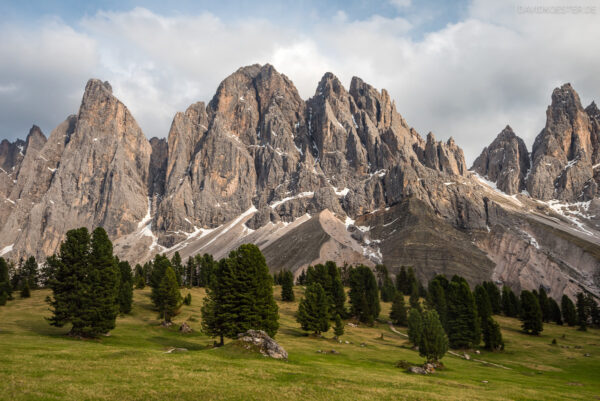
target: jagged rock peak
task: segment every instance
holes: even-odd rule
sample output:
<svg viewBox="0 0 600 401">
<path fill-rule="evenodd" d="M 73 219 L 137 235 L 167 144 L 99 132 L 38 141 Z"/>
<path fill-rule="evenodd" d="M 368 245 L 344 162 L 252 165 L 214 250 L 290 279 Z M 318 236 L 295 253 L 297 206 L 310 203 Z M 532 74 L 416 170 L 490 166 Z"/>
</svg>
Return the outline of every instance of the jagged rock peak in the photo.
<svg viewBox="0 0 600 401">
<path fill-rule="evenodd" d="M 497 136 L 491 144 L 483 150 L 479 157 L 475 161 L 470 169 L 480 175 L 495 183 L 499 189 L 509 194 L 515 194 L 525 189 L 525 177 L 530 167 L 530 162 L 528 152 L 525 144 L 523 140 L 515 134 L 511 127 L 508 124 Z"/>
<path fill-rule="evenodd" d="M 463 152 L 461 148 L 456 145 L 453 138 L 451 136 L 445 143 L 441 141 L 437 142 L 433 132 L 428 132 L 425 148 L 419 153 L 419 157 L 422 163 L 427 167 L 453 175 L 464 175 L 467 170 Z"/>
<path fill-rule="evenodd" d="M 326 72 L 321 79 L 318 84 L 315 92 L 315 96 L 334 97 L 339 97 L 347 94 L 346 90 L 337 76 L 330 72 Z"/>
<path fill-rule="evenodd" d="M 591 117 L 599 118 L 600 116 L 600 111 L 597 106 L 594 100 L 592 103 L 585 108 L 586 113 Z"/>
</svg>

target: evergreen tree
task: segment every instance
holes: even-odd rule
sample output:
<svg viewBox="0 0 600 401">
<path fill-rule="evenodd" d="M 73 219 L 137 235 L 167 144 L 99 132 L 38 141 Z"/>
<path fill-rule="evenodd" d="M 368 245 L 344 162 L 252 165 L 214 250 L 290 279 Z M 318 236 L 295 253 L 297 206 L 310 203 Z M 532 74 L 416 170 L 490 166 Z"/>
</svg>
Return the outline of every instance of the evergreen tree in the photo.
<svg viewBox="0 0 600 401">
<path fill-rule="evenodd" d="M 392 305 L 390 314 L 390 318 L 395 325 L 406 326 L 407 324 L 407 311 L 405 306 L 404 297 L 401 292 L 396 292 Z"/>
<path fill-rule="evenodd" d="M 443 327 L 447 330 L 447 309 L 446 296 L 444 286 L 444 279 L 447 288 L 448 283 L 447 279 L 442 276 L 437 276 L 429 282 L 428 287 L 428 294 L 427 303 L 430 309 L 435 309 L 438 314 L 438 317 L 441 322 Z"/>
<path fill-rule="evenodd" d="M 489 296 L 485 288 L 481 285 L 477 285 L 475 288 L 474 295 L 477 307 L 478 314 L 481 319 L 483 324 L 487 317 L 491 316 L 492 312 L 491 303 L 489 299 Z"/>
<path fill-rule="evenodd" d="M 0 292 L 0 306 L 1 306 L 5 305 L 8 299 L 8 296 L 4 289 L 1 289 Z"/>
<path fill-rule="evenodd" d="M 585 296 L 581 291 L 577 295 L 576 307 L 577 315 L 577 325 L 579 325 L 579 331 L 586 331 L 588 326 L 589 310 L 588 303 Z"/>
<path fill-rule="evenodd" d="M 300 302 L 297 315 L 297 321 L 301 324 L 302 330 L 311 331 L 318 335 L 329 330 L 329 322 L 330 318 L 329 307 L 329 301 L 320 283 L 315 282 L 309 285 L 308 285 L 303 298 Z"/>
<path fill-rule="evenodd" d="M 228 258 L 221 260 L 212 274 L 204 304 L 202 308 L 203 328 L 208 335 L 220 337 L 222 345 L 224 337 L 237 338 L 237 333 L 242 333 L 250 329 L 263 330 L 273 337 L 278 329 L 278 309 L 273 296 L 273 282 L 268 270 L 264 257 L 258 248 L 252 244 L 244 244 L 229 253 Z"/>
<path fill-rule="evenodd" d="M 182 282 L 185 271 L 184 266 L 183 266 L 181 257 L 178 251 L 176 251 L 171 259 L 171 267 L 172 267 L 179 285 L 180 287 L 182 284 Z"/>
<path fill-rule="evenodd" d="M 339 314 L 336 314 L 335 320 L 334 333 L 336 339 L 337 339 L 344 334 L 344 325 Z"/>
<path fill-rule="evenodd" d="M 559 306 L 557 302 L 552 298 L 548 298 L 548 300 L 550 308 L 550 320 L 554 321 L 557 325 L 562 325 L 563 323 L 561 315 L 561 311 Z"/>
<path fill-rule="evenodd" d="M 538 296 L 529 291 L 525 290 L 521 292 L 521 314 L 522 328 L 526 333 L 530 333 L 537 336 L 543 329 L 542 313 L 539 304 Z"/>
<path fill-rule="evenodd" d="M 145 282 L 145 276 L 143 271 L 143 267 L 139 264 L 136 264 L 135 269 L 134 281 L 135 283 L 135 288 L 140 289 L 146 288 L 145 287 L 146 283 Z"/>
<path fill-rule="evenodd" d="M 577 322 L 577 316 L 575 306 L 571 300 L 567 295 L 563 295 L 561 299 L 561 309 L 564 323 L 566 323 L 570 326 L 575 326 Z"/>
<path fill-rule="evenodd" d="M 157 298 L 157 304 L 156 304 L 160 317 L 162 317 L 165 322 L 169 323 L 173 317 L 177 314 L 182 302 L 182 298 L 180 292 L 175 272 L 169 265 L 167 267 L 156 292 Z"/>
<path fill-rule="evenodd" d="M 154 260 L 152 264 L 152 271 L 150 275 L 150 279 L 149 283 L 152 289 L 151 294 L 151 299 L 154 305 L 154 306 L 158 308 L 159 301 L 158 294 L 158 288 L 166 272 L 167 268 L 171 267 L 171 263 L 169 259 L 164 255 L 156 254 Z"/>
<path fill-rule="evenodd" d="M 550 322 L 551 317 L 551 313 L 549 300 L 546 291 L 544 287 L 540 286 L 539 288 L 538 295 L 538 299 L 542 313 L 542 318 L 543 322 Z"/>
<path fill-rule="evenodd" d="M 390 279 L 387 267 L 382 264 L 378 264 L 375 268 L 376 273 L 377 277 L 377 281 L 380 291 L 380 297 L 383 302 L 391 302 L 393 301 L 396 290 L 395 286 L 392 280 Z"/>
<path fill-rule="evenodd" d="M 12 287 L 10 283 L 9 266 L 6 260 L 2 257 L 0 257 L 0 295 L 3 294 L 5 295 L 1 298 L 12 299 Z M 2 304 L 3 306 L 6 302 L 6 300 Z"/>
<path fill-rule="evenodd" d="M 411 308 L 413 308 L 417 309 L 422 312 L 422 309 L 419 296 L 419 291 L 418 287 L 416 283 L 413 283 L 413 287 L 411 293 L 410 291 L 409 304 Z"/>
<path fill-rule="evenodd" d="M 378 294 L 378 290 L 375 278 L 371 269 L 363 265 L 360 265 L 352 270 L 350 281 L 350 290 L 349 295 L 351 306 L 351 311 L 352 315 L 357 317 L 362 323 L 372 324 L 375 319 L 379 316 L 380 310 L 380 306 Z"/>
<path fill-rule="evenodd" d="M 133 295 L 133 278 L 130 264 L 126 261 L 119 261 L 118 265 L 120 273 L 120 281 L 118 294 L 119 312 L 123 314 L 127 314 L 131 312 L 132 307 Z"/>
<path fill-rule="evenodd" d="M 27 281 L 26 281 L 23 286 L 20 293 L 21 298 L 27 298 L 31 297 L 31 295 L 29 285 Z"/>
<path fill-rule="evenodd" d="M 597 304 L 590 293 L 588 293 L 586 297 L 587 303 L 588 303 L 589 313 L 591 320 L 592 324 L 595 326 L 599 326 L 600 324 L 600 312 Z"/>
<path fill-rule="evenodd" d="M 21 276 L 24 283 L 22 284 L 27 283 L 29 287 L 33 289 L 38 288 L 39 280 L 38 265 L 36 260 L 34 256 L 30 256 L 24 264 L 20 271 Z"/>
<path fill-rule="evenodd" d="M 419 354 L 426 358 L 427 362 L 436 362 L 440 360 L 448 350 L 448 339 L 437 314 L 436 310 L 428 310 L 423 313 L 422 318 L 422 333 L 419 344 Z"/>
<path fill-rule="evenodd" d="M 485 324 L 482 321 L 482 326 L 486 327 L 483 331 L 483 338 L 486 349 L 493 350 L 504 349 L 504 344 L 499 324 L 491 316 L 487 316 Z"/>
<path fill-rule="evenodd" d="M 282 281 L 282 285 L 281 296 L 283 301 L 293 302 L 295 299 L 293 288 L 293 284 L 294 278 L 292 272 L 286 269 L 283 274 Z"/>
<path fill-rule="evenodd" d="M 407 268 L 407 277 L 404 291 L 405 295 L 411 295 L 415 286 L 417 287 L 417 291 L 418 291 L 420 284 L 416 277 L 413 267 L 412 266 Z"/>
<path fill-rule="evenodd" d="M 516 297 L 514 293 L 510 287 L 504 285 L 502 292 L 502 309 L 504 314 L 508 317 L 516 317 L 518 314 L 518 302 Z"/>
<path fill-rule="evenodd" d="M 329 261 L 325 263 L 326 265 L 331 282 L 330 292 L 328 295 L 331 299 L 331 310 L 332 314 L 338 314 L 342 317 L 345 317 L 347 314 L 345 306 L 346 295 L 341 279 L 340 271 L 335 262 Z"/>
<path fill-rule="evenodd" d="M 191 293 L 188 293 L 185 298 L 184 301 L 187 306 L 190 306 L 192 302 L 192 297 Z"/>
<path fill-rule="evenodd" d="M 212 255 L 204 253 L 206 254 L 202 255 L 196 255 L 196 264 L 199 271 L 198 274 L 198 286 L 202 287 L 206 287 L 210 286 L 211 276 L 212 278 L 213 273 L 217 267 L 217 263 L 214 259 Z"/>
<path fill-rule="evenodd" d="M 423 324 L 421 312 L 417 309 L 413 309 L 410 310 L 408 318 L 408 337 L 410 342 L 415 346 L 419 346 L 422 337 L 423 329 Z"/>
<path fill-rule="evenodd" d="M 480 324 L 474 297 L 466 281 L 462 278 L 455 276 L 449 284 L 446 295 L 447 301 L 448 336 L 451 348 L 469 348 L 478 345 L 481 337 Z"/>
<path fill-rule="evenodd" d="M 407 287 L 408 279 L 406 270 L 405 266 L 401 266 L 400 270 L 397 276 L 396 277 L 396 286 L 397 290 L 401 292 L 405 295 L 410 295 L 410 291 L 409 293 L 405 293 L 405 291 Z M 412 288 L 409 289 L 412 290 Z"/>
<path fill-rule="evenodd" d="M 303 270 L 298 277 L 297 282 L 297 284 L 302 286 L 306 284 L 306 272 L 307 271 Z"/>
<path fill-rule="evenodd" d="M 187 261 L 185 269 L 184 284 L 185 285 L 189 287 L 193 287 L 195 285 L 197 273 L 196 275 L 196 265 L 195 260 L 194 258 L 190 256 Z"/>
<path fill-rule="evenodd" d="M 497 286 L 491 281 L 487 281 L 482 283 L 483 287 L 485 288 L 489 298 L 492 310 L 492 314 L 498 315 L 498 314 L 502 313 L 502 301 L 501 294 Z"/>
</svg>

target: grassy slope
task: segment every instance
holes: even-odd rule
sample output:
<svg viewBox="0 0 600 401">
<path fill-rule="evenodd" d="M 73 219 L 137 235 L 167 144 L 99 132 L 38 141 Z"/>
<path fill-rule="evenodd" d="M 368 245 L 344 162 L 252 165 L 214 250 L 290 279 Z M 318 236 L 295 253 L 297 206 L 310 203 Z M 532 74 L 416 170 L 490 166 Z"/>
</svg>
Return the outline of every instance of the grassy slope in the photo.
<svg viewBox="0 0 600 401">
<path fill-rule="evenodd" d="M 0 398 L 4 400 L 165 400 L 169 399 L 188 400 L 350 400 L 421 400 L 582 399 L 590 400 L 600 396 L 600 334 L 597 329 L 582 333 L 573 328 L 546 325 L 541 337 L 526 336 L 518 331 L 519 321 L 498 317 L 508 349 L 501 353 L 482 353 L 478 358 L 509 366 L 512 371 L 488 366 L 447 355 L 443 360 L 448 368 L 432 376 L 414 376 L 394 367 L 394 362 L 401 359 L 414 363 L 423 362 L 417 353 L 409 349 L 407 342 L 382 324 L 374 328 L 347 328 L 343 339 L 354 344 L 339 344 L 330 339 L 316 339 L 305 336 L 292 317 L 298 303 L 280 304 L 281 327 L 276 339 L 291 354 L 288 362 L 271 360 L 231 346 L 217 349 L 210 348 L 213 340 L 201 334 L 181 335 L 177 331 L 158 327 L 155 313 L 150 309 L 149 290 L 135 291 L 134 313 L 118 320 L 117 327 L 109 336 L 97 341 L 83 341 L 65 337 L 68 328 L 59 329 L 49 326 L 42 317 L 50 315 L 44 300 L 48 291 L 34 291 L 31 299 L 12 301 L 0 309 Z M 180 322 L 191 317 L 199 320 L 202 291 L 194 288 L 192 306 L 184 308 L 176 321 Z M 164 351 L 170 346 L 188 348 L 189 352 L 167 355 Z M 340 351 L 339 355 L 316 353 L 318 349 Z M 388 314 L 390 305 L 384 303 L 382 317 Z M 191 327 L 200 329 L 200 321 L 191 321 Z M 550 346 L 551 339 L 556 338 L 560 346 Z"/>
</svg>

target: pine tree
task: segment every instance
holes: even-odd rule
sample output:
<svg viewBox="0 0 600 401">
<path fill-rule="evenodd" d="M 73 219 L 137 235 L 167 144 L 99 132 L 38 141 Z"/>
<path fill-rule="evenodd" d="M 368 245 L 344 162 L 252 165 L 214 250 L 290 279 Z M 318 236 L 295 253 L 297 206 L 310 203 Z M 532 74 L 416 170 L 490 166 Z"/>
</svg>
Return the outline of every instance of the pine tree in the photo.
<svg viewBox="0 0 600 401">
<path fill-rule="evenodd" d="M 229 253 L 228 257 L 219 262 L 210 279 L 206 297 L 202 308 L 203 330 L 211 336 L 220 337 L 222 345 L 224 337 L 233 338 L 249 329 L 263 330 L 272 337 L 276 334 L 279 326 L 278 319 L 278 309 L 273 296 L 273 280 L 268 270 L 264 257 L 258 248 L 252 244 L 244 244 Z"/>
<path fill-rule="evenodd" d="M 409 340 L 415 347 L 419 345 L 421 341 L 423 330 L 423 324 L 421 312 L 417 309 L 413 309 L 410 310 L 408 318 L 408 336 Z"/>
<path fill-rule="evenodd" d="M 467 283 L 463 278 L 455 276 L 450 283 L 446 294 L 447 302 L 448 336 L 451 348 L 469 348 L 478 345 L 481 337 L 480 324 L 474 297 Z"/>
<path fill-rule="evenodd" d="M 561 299 L 561 309 L 564 323 L 566 323 L 570 326 L 575 326 L 577 322 L 577 316 L 575 306 L 572 301 L 567 295 L 563 295 Z"/>
<path fill-rule="evenodd" d="M 143 267 L 139 264 L 136 264 L 135 269 L 135 273 L 134 277 L 135 287 L 137 289 L 141 289 L 145 288 L 146 283 L 145 282 L 145 276 L 143 271 Z"/>
<path fill-rule="evenodd" d="M 585 296 L 581 291 L 577 295 L 576 307 L 577 315 L 577 325 L 579 325 L 579 331 L 586 331 L 588 326 L 589 310 L 588 303 Z"/>
<path fill-rule="evenodd" d="M 195 260 L 194 258 L 190 256 L 187 261 L 185 269 L 184 285 L 188 287 L 192 287 L 195 285 L 196 277 L 196 265 Z"/>
<path fill-rule="evenodd" d="M 550 320 L 554 321 L 557 324 L 562 326 L 563 322 L 561 315 L 561 311 L 559 306 L 557 302 L 552 298 L 548 298 L 548 300 L 550 308 Z"/>
<path fill-rule="evenodd" d="M 119 312 L 123 314 L 127 314 L 131 312 L 132 307 L 133 295 L 133 278 L 130 264 L 126 261 L 119 261 L 118 265 L 120 273 L 120 281 L 118 294 Z"/>
<path fill-rule="evenodd" d="M 548 298 L 546 291 L 544 287 L 540 286 L 539 288 L 538 295 L 538 299 L 542 313 L 542 318 L 543 322 L 550 322 L 551 316 L 550 304 Z"/>
<path fill-rule="evenodd" d="M 212 276 L 217 267 L 217 263 L 214 259 L 212 255 L 206 253 L 203 255 L 196 255 L 196 264 L 198 267 L 198 286 L 203 287 L 209 287 Z"/>
<path fill-rule="evenodd" d="M 329 330 L 329 322 L 330 318 L 329 305 L 329 301 L 320 283 L 316 282 L 309 285 L 308 286 L 305 292 L 304 297 L 300 302 L 297 315 L 297 320 L 300 324 L 303 330 L 312 331 L 318 335 Z"/>
<path fill-rule="evenodd" d="M 154 305 L 154 306 L 158 308 L 159 299 L 158 298 L 158 288 L 166 272 L 167 268 L 172 267 L 169 259 L 164 255 L 156 254 L 154 260 L 152 264 L 152 271 L 151 271 L 149 283 L 152 289 L 151 294 L 151 299 Z"/>
<path fill-rule="evenodd" d="M 586 300 L 588 304 L 589 311 L 589 315 L 591 319 L 592 324 L 595 326 L 599 326 L 600 324 L 600 311 L 597 304 L 590 293 L 589 292 L 586 296 Z"/>
<path fill-rule="evenodd" d="M 157 288 L 157 307 L 159 314 L 159 316 L 163 318 L 164 322 L 170 323 L 172 318 L 176 315 L 181 305 L 182 300 L 175 272 L 170 266 L 168 266 L 158 287 Z"/>
<path fill-rule="evenodd" d="M 418 287 L 416 283 L 413 283 L 413 287 L 411 293 L 410 291 L 409 304 L 411 308 L 413 308 L 417 309 L 420 311 L 422 311 L 421 303 L 420 302 L 419 291 Z"/>
<path fill-rule="evenodd" d="M 30 288 L 38 288 L 39 280 L 38 265 L 34 256 L 30 256 L 24 264 L 20 270 L 21 277 L 24 283 L 26 282 Z"/>
<path fill-rule="evenodd" d="M 393 301 L 396 290 L 395 286 L 392 280 L 390 279 L 387 267 L 382 264 L 377 264 L 375 269 L 377 276 L 377 280 L 380 291 L 381 299 L 384 302 L 391 302 Z"/>
<path fill-rule="evenodd" d="M 514 293 L 510 287 L 504 285 L 502 292 L 502 309 L 504 314 L 508 317 L 516 317 L 518 314 L 518 302 L 516 297 Z"/>
<path fill-rule="evenodd" d="M 335 320 L 334 333 L 336 339 L 337 339 L 344 334 L 344 325 L 339 314 L 336 314 Z"/>
<path fill-rule="evenodd" d="M 420 283 L 417 279 L 414 270 L 412 266 L 407 268 L 407 277 L 404 291 L 405 295 L 410 295 L 413 291 L 413 290 L 416 285 L 417 291 L 418 291 L 420 284 Z"/>
<path fill-rule="evenodd" d="M 302 286 L 306 284 L 306 272 L 307 271 L 303 270 L 298 277 L 297 282 L 297 284 Z"/>
<path fill-rule="evenodd" d="M 448 281 L 442 276 L 437 276 L 429 282 L 428 287 L 428 294 L 427 303 L 430 309 L 435 309 L 438 314 L 439 319 L 446 330 L 447 327 L 447 307 L 445 290 L 443 284 L 444 286 L 444 279 L 447 287 Z"/>
<path fill-rule="evenodd" d="M 192 301 L 192 297 L 191 293 L 186 293 L 188 294 L 184 297 L 184 301 L 183 301 L 186 306 L 190 306 Z"/>
<path fill-rule="evenodd" d="M 408 282 L 406 269 L 405 266 L 401 266 L 400 270 L 397 276 L 396 277 L 396 286 L 397 290 L 401 292 L 405 295 L 410 295 L 410 293 L 405 293 L 405 289 L 407 288 L 407 282 Z"/>
<path fill-rule="evenodd" d="M 0 257 L 0 294 L 4 293 L 6 299 L 12 299 L 12 287 L 10 283 L 9 270 L 9 266 L 6 260 L 2 257 Z M 4 301 L 3 305 L 7 302 Z"/>
<path fill-rule="evenodd" d="M 437 312 L 434 310 L 428 310 L 423 313 L 422 318 L 422 334 L 419 343 L 419 354 L 426 358 L 427 362 L 436 362 L 440 360 L 448 350 L 448 339 L 440 321 Z"/>
<path fill-rule="evenodd" d="M 351 306 L 351 311 L 352 315 L 358 317 L 359 321 L 370 324 L 379 316 L 380 310 L 380 306 L 378 294 L 378 290 L 375 278 L 371 269 L 363 265 L 360 265 L 353 269 L 350 279 L 351 283 L 349 295 Z"/>
<path fill-rule="evenodd" d="M 537 336 L 543 329 L 542 313 L 539 304 L 538 297 L 531 292 L 526 290 L 521 292 L 521 314 L 522 328 L 526 333 L 530 333 Z"/>
<path fill-rule="evenodd" d="M 172 267 L 178 282 L 179 286 L 181 287 L 184 274 L 184 266 L 183 266 L 181 257 L 178 251 L 176 251 L 173 256 L 171 260 L 171 267 Z"/>
<path fill-rule="evenodd" d="M 400 292 L 396 292 L 392 305 L 390 314 L 390 318 L 395 325 L 406 326 L 407 324 L 407 312 L 404 300 L 404 295 Z"/>
<path fill-rule="evenodd" d="M 482 326 L 486 326 L 483 332 L 483 337 L 484 343 L 486 348 L 490 350 L 500 350 L 504 349 L 504 344 L 499 324 L 491 317 L 493 316 L 488 316 L 484 325 L 482 321 Z"/>
<path fill-rule="evenodd" d="M 483 286 L 488 294 L 492 310 L 492 314 L 497 315 L 502 312 L 502 303 L 501 294 L 498 288 L 492 281 L 487 281 L 482 283 Z"/>
<path fill-rule="evenodd" d="M 331 285 L 330 290 L 328 294 L 331 300 L 331 314 L 340 314 L 340 317 L 345 317 L 347 314 L 345 306 L 346 295 L 341 279 L 340 271 L 335 262 L 327 261 L 325 266 L 326 266 L 330 280 Z"/>
<path fill-rule="evenodd" d="M 20 294 L 21 298 L 27 298 L 31 297 L 30 289 L 29 287 L 29 283 L 27 282 L 25 282 L 21 290 Z"/>
<path fill-rule="evenodd" d="M 282 279 L 282 284 L 281 296 L 283 301 L 291 302 L 295 300 L 293 288 L 293 283 L 294 279 L 293 275 L 291 271 L 285 270 Z"/>
</svg>

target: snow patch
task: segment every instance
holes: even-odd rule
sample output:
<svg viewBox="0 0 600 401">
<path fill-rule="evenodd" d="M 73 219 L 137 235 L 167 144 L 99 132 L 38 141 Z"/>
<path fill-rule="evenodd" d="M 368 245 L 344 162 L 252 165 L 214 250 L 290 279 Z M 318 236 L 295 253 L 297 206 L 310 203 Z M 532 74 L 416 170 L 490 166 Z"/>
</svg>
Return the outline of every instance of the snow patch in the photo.
<svg viewBox="0 0 600 401">
<path fill-rule="evenodd" d="M 345 197 L 348 193 L 350 191 L 349 188 L 346 187 L 341 190 L 339 190 L 335 187 L 331 187 L 333 188 L 336 195 L 339 196 Z"/>
<path fill-rule="evenodd" d="M 46 168 L 53 173 L 56 171 L 56 168 L 52 168 L 48 167 Z"/>
<path fill-rule="evenodd" d="M 226 233 L 232 228 L 236 225 L 247 216 L 251 215 L 257 211 L 256 207 L 253 204 L 251 207 L 235 219 L 230 223 L 212 239 L 201 248 L 201 249 L 206 247 L 208 246 L 215 241 L 220 237 Z"/>
<path fill-rule="evenodd" d="M 0 251 L 0 256 L 2 256 L 12 251 L 14 246 L 14 243 L 5 247 L 1 250 Z"/>
<path fill-rule="evenodd" d="M 308 197 L 312 197 L 314 196 L 314 192 L 312 191 L 308 191 L 310 192 L 302 192 L 294 196 L 284 198 L 278 201 L 273 202 L 270 206 L 273 210 L 274 209 L 280 205 L 291 200 L 296 199 Z"/>
</svg>

